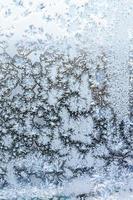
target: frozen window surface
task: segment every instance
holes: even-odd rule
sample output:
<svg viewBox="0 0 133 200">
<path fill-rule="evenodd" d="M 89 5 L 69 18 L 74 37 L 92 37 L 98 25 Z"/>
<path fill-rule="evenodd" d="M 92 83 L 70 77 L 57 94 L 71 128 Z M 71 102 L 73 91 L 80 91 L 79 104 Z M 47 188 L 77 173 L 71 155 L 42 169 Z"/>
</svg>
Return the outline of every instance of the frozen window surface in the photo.
<svg viewBox="0 0 133 200">
<path fill-rule="evenodd" d="M 60 196 L 62 199 L 121 200 L 133 199 L 133 115 L 133 36 L 132 32 L 133 24 L 133 8 L 131 0 L 45 0 L 6 0 L 4 1 L 0 0 L 0 199 L 23 199 L 58 199 Z"/>
</svg>

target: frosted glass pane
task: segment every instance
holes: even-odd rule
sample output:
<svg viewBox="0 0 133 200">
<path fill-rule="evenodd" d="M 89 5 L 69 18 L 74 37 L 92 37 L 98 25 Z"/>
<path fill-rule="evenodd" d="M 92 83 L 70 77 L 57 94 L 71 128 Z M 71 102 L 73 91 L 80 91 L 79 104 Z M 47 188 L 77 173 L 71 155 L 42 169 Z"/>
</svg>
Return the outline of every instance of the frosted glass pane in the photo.
<svg viewBox="0 0 133 200">
<path fill-rule="evenodd" d="M 41 200 L 48 199 L 73 200 L 77 199 L 84 200 L 133 200 L 133 5 L 132 0 L 22 0 L 0 0 L 0 200 Z"/>
</svg>

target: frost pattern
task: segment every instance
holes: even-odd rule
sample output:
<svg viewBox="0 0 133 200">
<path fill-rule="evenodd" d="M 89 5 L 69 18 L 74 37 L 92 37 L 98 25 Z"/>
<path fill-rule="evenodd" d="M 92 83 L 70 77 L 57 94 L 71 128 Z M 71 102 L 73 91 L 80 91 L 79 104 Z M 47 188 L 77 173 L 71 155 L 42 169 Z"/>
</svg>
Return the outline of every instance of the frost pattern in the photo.
<svg viewBox="0 0 133 200">
<path fill-rule="evenodd" d="M 121 176 L 125 173 L 130 174 L 132 171 L 132 164 L 130 164 L 132 157 L 132 123 L 128 128 L 124 121 L 118 122 L 113 109 L 108 101 L 108 91 L 107 84 L 108 78 L 106 68 L 108 60 L 103 52 L 97 59 L 87 61 L 86 54 L 82 54 L 72 59 L 66 56 L 57 53 L 57 51 L 52 53 L 46 52 L 40 55 L 40 61 L 33 63 L 26 57 L 16 55 L 12 58 L 6 53 L 1 54 L 1 79 L 3 84 L 1 84 L 1 111 L 0 121 L 1 135 L 0 139 L 1 145 L 1 177 L 0 188 L 24 187 L 26 185 L 29 187 L 45 187 L 51 184 L 55 187 L 62 187 L 67 182 L 69 183 L 79 177 L 94 177 L 101 169 L 104 176 L 111 176 L 108 174 L 116 172 L 112 175 L 116 180 L 116 185 L 119 178 L 117 174 L 122 173 Z M 84 188 L 86 194 L 77 194 L 85 197 L 95 194 L 93 191 Z M 133 186 L 129 185 L 129 190 L 131 190 Z M 84 183 L 87 188 L 86 178 Z"/>
<path fill-rule="evenodd" d="M 133 165 L 132 161 L 133 157 L 133 67 L 132 24 L 131 20 L 132 14 L 132 1 L 113 0 L 110 2 L 98 0 L 73 0 L 46 2 L 43 1 L 9 0 L 8 3 L 0 1 L 0 22 L 0 100 L 0 199 L 5 200 L 9 199 L 13 200 L 24 199 L 60 199 L 109 200 L 114 199 L 121 200 L 133 199 Z"/>
</svg>

